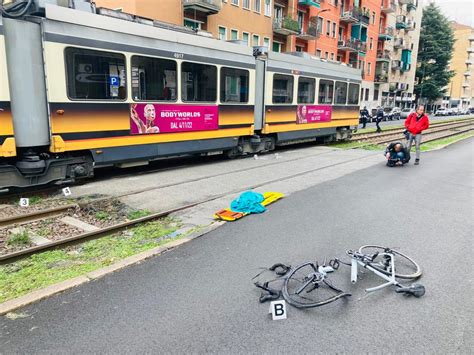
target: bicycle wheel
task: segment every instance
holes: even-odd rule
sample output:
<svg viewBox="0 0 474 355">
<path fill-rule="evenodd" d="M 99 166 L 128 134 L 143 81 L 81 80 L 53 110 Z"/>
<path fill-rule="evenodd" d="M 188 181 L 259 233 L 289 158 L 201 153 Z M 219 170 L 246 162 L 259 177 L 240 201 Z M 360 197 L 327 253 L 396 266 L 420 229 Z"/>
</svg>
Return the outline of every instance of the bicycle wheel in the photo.
<svg viewBox="0 0 474 355">
<path fill-rule="evenodd" d="M 422 275 L 422 271 L 419 265 L 412 259 L 406 255 L 398 251 L 385 247 L 373 245 L 366 245 L 359 248 L 359 253 L 370 255 L 377 253 L 382 253 L 388 251 L 394 254 L 395 266 L 395 277 L 405 279 L 417 279 Z M 392 274 L 392 266 L 390 260 L 386 259 L 381 255 L 378 255 L 370 265 L 375 269 L 386 275 L 391 276 Z"/>
<path fill-rule="evenodd" d="M 284 282 L 282 293 L 284 298 L 289 304 L 298 308 L 311 308 L 324 305 L 343 297 L 350 296 L 350 294 L 344 292 L 332 284 L 326 277 L 319 273 L 315 264 L 309 262 L 300 265 L 291 270 Z"/>
</svg>

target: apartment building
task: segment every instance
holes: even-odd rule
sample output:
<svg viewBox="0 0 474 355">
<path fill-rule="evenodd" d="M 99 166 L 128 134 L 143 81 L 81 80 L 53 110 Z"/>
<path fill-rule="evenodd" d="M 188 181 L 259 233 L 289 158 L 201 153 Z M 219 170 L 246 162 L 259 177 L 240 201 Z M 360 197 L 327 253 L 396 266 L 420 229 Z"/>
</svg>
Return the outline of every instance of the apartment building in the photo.
<svg viewBox="0 0 474 355">
<path fill-rule="evenodd" d="M 363 81 L 360 95 L 361 104 L 373 109 L 379 105 L 404 107 L 412 104 L 416 57 L 421 20 L 421 0 L 158 0 L 96 0 L 97 6 L 117 9 L 144 17 L 188 27 L 223 40 L 238 40 L 250 46 L 267 46 L 270 50 L 278 52 L 305 52 L 325 60 L 342 62 L 362 70 Z"/>
<path fill-rule="evenodd" d="M 414 89 L 417 57 L 422 15 L 422 7 L 421 0 L 382 0 L 382 13 L 379 30 L 375 86 L 374 101 L 385 107 L 412 107 L 416 99 Z"/>
<path fill-rule="evenodd" d="M 474 28 L 454 22 L 450 23 L 454 33 L 455 41 L 452 58 L 450 64 L 450 70 L 454 71 L 455 75 L 451 80 L 446 91 L 446 95 L 443 99 L 442 105 L 445 107 L 460 107 L 465 108 L 470 107 L 474 107 Z"/>
</svg>

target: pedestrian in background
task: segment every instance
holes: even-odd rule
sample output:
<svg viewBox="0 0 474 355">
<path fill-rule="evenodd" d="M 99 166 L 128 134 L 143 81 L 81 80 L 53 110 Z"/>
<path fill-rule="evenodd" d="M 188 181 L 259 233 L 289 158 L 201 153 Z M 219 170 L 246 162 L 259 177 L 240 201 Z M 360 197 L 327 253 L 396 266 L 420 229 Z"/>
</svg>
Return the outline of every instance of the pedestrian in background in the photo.
<svg viewBox="0 0 474 355">
<path fill-rule="evenodd" d="M 382 131 L 380 127 L 380 123 L 383 119 L 384 115 L 384 111 L 382 107 L 380 107 L 377 109 L 376 116 L 376 125 L 377 129 L 376 132 L 378 133 Z"/>
<path fill-rule="evenodd" d="M 368 111 L 366 106 L 364 106 L 364 107 L 360 112 L 362 120 L 362 129 L 366 128 L 367 120 L 369 116 L 369 111 Z"/>
<path fill-rule="evenodd" d="M 416 110 L 416 111 L 410 114 L 405 121 L 405 127 L 408 132 L 407 145 L 407 149 L 409 153 L 414 139 L 416 146 L 416 154 L 415 165 L 419 165 L 420 157 L 420 147 L 422 136 L 422 132 L 429 127 L 429 121 L 428 117 L 424 112 L 424 105 L 419 105 Z"/>
</svg>

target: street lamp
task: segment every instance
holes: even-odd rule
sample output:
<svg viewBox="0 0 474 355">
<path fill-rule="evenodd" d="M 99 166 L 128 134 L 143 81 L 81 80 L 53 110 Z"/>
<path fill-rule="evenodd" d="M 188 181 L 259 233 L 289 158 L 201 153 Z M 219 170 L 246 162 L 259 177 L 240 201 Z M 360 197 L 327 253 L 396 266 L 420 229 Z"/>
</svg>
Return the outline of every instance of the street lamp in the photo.
<svg viewBox="0 0 474 355">
<path fill-rule="evenodd" d="M 324 12 L 330 11 L 330 9 L 321 9 L 323 10 L 319 10 L 314 17 L 316 18 L 316 31 L 315 48 L 315 54 L 317 54 L 317 42 L 319 35 L 319 24 L 318 19 L 320 14 Z M 321 26 L 321 34 L 322 32 L 322 27 L 324 26 Z"/>
</svg>

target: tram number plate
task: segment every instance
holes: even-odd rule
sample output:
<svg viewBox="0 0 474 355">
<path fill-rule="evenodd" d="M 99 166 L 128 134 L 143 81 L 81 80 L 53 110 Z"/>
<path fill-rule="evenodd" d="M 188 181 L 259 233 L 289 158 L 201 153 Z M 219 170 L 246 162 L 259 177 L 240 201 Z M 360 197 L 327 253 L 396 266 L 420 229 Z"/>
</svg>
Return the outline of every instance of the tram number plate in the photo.
<svg viewBox="0 0 474 355">
<path fill-rule="evenodd" d="M 174 53 L 174 54 L 173 56 L 177 59 L 182 59 L 184 58 L 184 54 L 182 53 Z"/>
<path fill-rule="evenodd" d="M 29 205 L 29 198 L 20 198 L 19 205 L 22 207 L 28 207 Z"/>
</svg>

